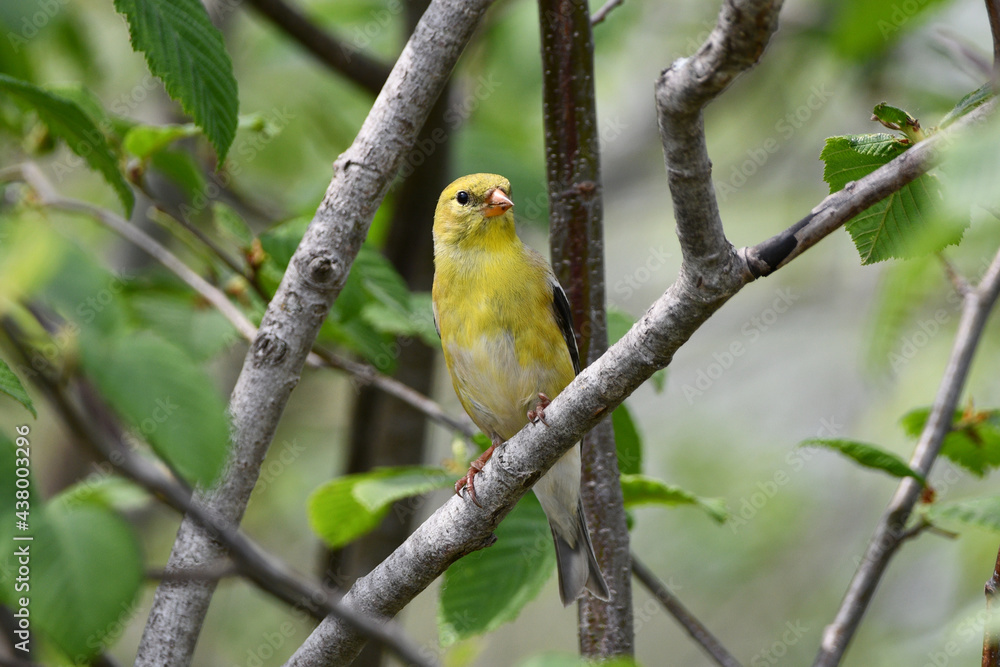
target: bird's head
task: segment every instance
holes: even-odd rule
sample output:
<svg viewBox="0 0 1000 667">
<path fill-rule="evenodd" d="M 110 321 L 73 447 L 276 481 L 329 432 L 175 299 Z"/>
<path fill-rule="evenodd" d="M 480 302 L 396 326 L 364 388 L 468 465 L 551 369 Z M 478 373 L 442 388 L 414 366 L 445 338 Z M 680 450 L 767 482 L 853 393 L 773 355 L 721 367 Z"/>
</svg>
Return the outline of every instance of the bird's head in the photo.
<svg viewBox="0 0 1000 667">
<path fill-rule="evenodd" d="M 436 208 L 434 223 L 435 242 L 453 246 L 460 245 L 487 245 L 494 243 L 509 242 L 515 236 L 510 183 L 506 178 L 493 174 L 474 174 L 457 179 L 442 192 Z"/>
</svg>

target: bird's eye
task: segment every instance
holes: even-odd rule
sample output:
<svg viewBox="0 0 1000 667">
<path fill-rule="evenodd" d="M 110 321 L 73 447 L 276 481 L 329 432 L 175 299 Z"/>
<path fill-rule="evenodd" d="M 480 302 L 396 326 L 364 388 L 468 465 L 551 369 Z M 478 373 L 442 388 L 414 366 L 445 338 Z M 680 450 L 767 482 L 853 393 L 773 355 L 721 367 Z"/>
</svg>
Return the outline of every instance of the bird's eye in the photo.
<svg viewBox="0 0 1000 667">
<path fill-rule="evenodd" d="M 458 192 L 456 196 L 456 200 L 459 204 L 464 206 L 468 204 L 470 200 L 470 196 L 468 192 L 463 190 Z"/>
</svg>

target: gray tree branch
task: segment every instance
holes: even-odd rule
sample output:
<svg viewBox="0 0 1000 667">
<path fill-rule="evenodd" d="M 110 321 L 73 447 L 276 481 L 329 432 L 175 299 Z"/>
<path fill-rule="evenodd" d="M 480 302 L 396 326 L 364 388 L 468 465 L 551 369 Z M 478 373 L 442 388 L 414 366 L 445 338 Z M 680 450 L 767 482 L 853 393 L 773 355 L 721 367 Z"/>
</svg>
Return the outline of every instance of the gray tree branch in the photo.
<svg viewBox="0 0 1000 667">
<path fill-rule="evenodd" d="M 117 470 L 183 515 L 190 517 L 217 542 L 224 546 L 237 572 L 280 600 L 320 617 L 330 614 L 341 616 L 360 632 L 383 645 L 410 664 L 429 666 L 436 662 L 422 656 L 397 625 L 379 622 L 342 605 L 337 594 L 293 571 L 280 560 L 270 555 L 240 530 L 225 523 L 203 506 L 194 502 L 192 491 L 181 481 L 170 475 L 162 465 L 137 453 L 125 442 L 124 435 L 116 419 L 87 382 L 79 379 L 67 382 L 51 367 L 34 377 L 72 431 L 102 459 L 106 460 Z M 212 566 L 195 570 L 165 569 L 162 580 L 215 582 L 232 568 L 226 563 L 217 560 Z M 24 359 L 30 359 L 24 338 L 11 319 L 2 321 L 4 328 Z M 190 576 L 191 572 L 209 574 L 213 576 Z"/>
<path fill-rule="evenodd" d="M 776 270 L 854 216 L 912 180 L 912 169 L 924 173 L 934 164 L 930 159 L 908 160 L 904 158 L 925 142 L 857 182 L 843 195 L 827 197 L 811 214 L 778 236 L 795 240 L 793 245 L 773 267 L 760 259 L 759 245 L 733 252 L 733 262 L 719 280 L 710 283 L 682 270 L 677 279 L 621 339 L 586 369 L 545 408 L 548 427 L 530 424 L 498 450 L 477 478 L 477 495 L 481 508 L 455 495 L 418 527 L 403 545 L 366 576 L 358 580 L 342 601 L 369 615 L 392 617 L 457 559 L 496 540 L 492 532 L 525 492 L 559 457 L 659 369 L 668 365 L 674 353 L 709 317 L 744 286 L 764 274 L 753 271 L 751 260 Z M 326 618 L 286 664 L 297 667 L 348 664 L 365 639 L 336 618 Z M 982 106 L 931 139 L 936 146 L 989 116 L 996 104 Z"/>
<path fill-rule="evenodd" d="M 777 26 L 782 0 L 726 0 L 722 5 L 715 28 L 695 55 L 677 60 L 660 75 L 655 92 L 659 128 L 673 204 L 678 237 L 686 270 L 705 280 L 713 280 L 715 276 L 725 274 L 733 262 L 732 247 L 726 238 L 711 177 L 711 165 L 705 137 L 703 109 L 740 74 L 749 69 L 758 61 Z"/>
<path fill-rule="evenodd" d="M 283 279 L 264 316 L 231 397 L 232 449 L 227 474 L 215 489 L 200 494 L 199 500 L 224 521 L 239 524 L 261 465 L 291 391 L 295 386 L 319 329 L 341 288 L 375 213 L 461 53 L 489 5 L 490 1 L 435 0 L 429 7 L 402 52 L 351 147 L 334 162 L 334 177 L 312 222 L 290 262 Z M 135 665 L 188 665 L 214 589 L 213 582 L 164 582 L 158 587 Z M 192 520 L 182 522 L 167 568 L 204 566 L 222 557 L 225 550 Z"/>
<path fill-rule="evenodd" d="M 248 4 L 303 47 L 328 68 L 342 75 L 363 88 L 373 95 L 377 95 L 390 73 L 390 66 L 363 52 L 360 47 L 350 44 L 323 30 L 295 7 L 281 0 L 247 0 Z"/>
<path fill-rule="evenodd" d="M 833 622 L 825 628 L 819 652 L 813 667 L 832 667 L 839 664 L 890 561 L 906 534 L 906 523 L 921 493 L 922 485 L 912 478 L 905 478 L 900 484 L 877 526 Z M 950 432 L 955 411 L 986 321 L 1000 295 L 1000 252 L 998 252 L 977 287 L 966 292 L 963 298 L 962 312 L 955 341 L 933 407 L 910 460 L 910 467 L 927 477 L 938 454 L 945 436 Z"/>
<path fill-rule="evenodd" d="M 96 220 L 138 247 L 173 273 L 220 311 L 242 337 L 250 343 L 256 338 L 257 329 L 223 292 L 200 276 L 169 250 L 155 239 L 117 214 L 84 201 L 61 196 L 35 163 L 25 163 L 0 170 L 0 182 L 23 181 L 35 192 L 39 203 L 49 208 L 84 214 Z M 452 417 L 435 401 L 396 379 L 382 373 L 369 364 L 343 357 L 318 347 L 307 356 L 307 364 L 315 368 L 332 368 L 348 373 L 356 386 L 372 386 L 406 403 L 429 418 L 470 439 L 476 433 L 470 422 Z"/>
<path fill-rule="evenodd" d="M 740 663 L 729 653 L 721 643 L 680 601 L 669 589 L 665 584 L 658 579 L 653 571 L 649 568 L 633 553 L 631 557 L 632 571 L 635 576 L 660 603 L 678 622 L 712 659 L 717 664 L 721 667 L 742 667 Z"/>
</svg>

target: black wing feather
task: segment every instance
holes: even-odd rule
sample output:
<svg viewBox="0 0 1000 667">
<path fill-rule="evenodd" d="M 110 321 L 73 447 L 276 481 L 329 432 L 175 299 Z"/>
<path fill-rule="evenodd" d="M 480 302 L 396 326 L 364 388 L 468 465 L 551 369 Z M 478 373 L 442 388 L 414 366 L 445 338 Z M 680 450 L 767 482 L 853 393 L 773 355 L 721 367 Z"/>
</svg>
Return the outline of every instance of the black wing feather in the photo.
<svg viewBox="0 0 1000 667">
<path fill-rule="evenodd" d="M 572 313 L 566 294 L 558 282 L 553 279 L 553 309 L 556 321 L 567 345 L 572 361 L 575 373 L 579 374 L 581 369 L 578 349 L 572 322 Z"/>
</svg>

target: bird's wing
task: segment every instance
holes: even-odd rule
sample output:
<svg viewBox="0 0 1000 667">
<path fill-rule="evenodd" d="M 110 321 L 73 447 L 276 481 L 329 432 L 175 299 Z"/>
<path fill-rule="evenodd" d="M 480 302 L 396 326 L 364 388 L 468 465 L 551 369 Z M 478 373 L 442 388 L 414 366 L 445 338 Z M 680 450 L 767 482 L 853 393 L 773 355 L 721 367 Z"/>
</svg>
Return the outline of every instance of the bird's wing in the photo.
<svg viewBox="0 0 1000 667">
<path fill-rule="evenodd" d="M 440 328 L 438 321 L 437 307 L 435 302 L 432 299 L 432 313 L 434 326 L 439 339 L 441 335 Z"/>
<path fill-rule="evenodd" d="M 568 299 L 561 285 L 553 278 L 552 282 L 553 294 L 553 309 L 556 321 L 566 343 L 572 360 L 575 374 L 579 374 L 581 369 L 578 349 L 572 322 L 572 313 Z"/>
</svg>

